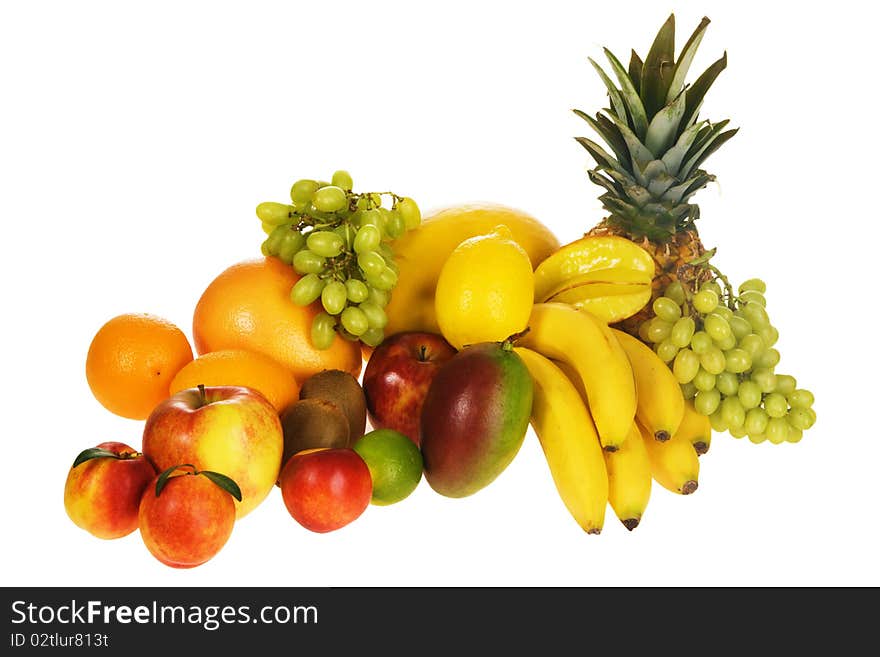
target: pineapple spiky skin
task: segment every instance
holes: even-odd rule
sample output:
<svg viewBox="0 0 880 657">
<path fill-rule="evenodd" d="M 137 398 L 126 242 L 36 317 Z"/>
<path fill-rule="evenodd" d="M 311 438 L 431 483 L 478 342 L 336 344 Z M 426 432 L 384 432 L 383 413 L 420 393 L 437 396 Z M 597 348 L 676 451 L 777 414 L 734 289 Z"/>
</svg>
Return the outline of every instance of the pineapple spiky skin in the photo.
<svg viewBox="0 0 880 657">
<path fill-rule="evenodd" d="M 645 237 L 635 238 L 605 218 L 586 234 L 595 236 L 612 235 L 625 237 L 637 244 L 650 254 L 655 264 L 655 272 L 652 284 L 652 298 L 641 311 L 613 326 L 638 338 L 638 325 L 654 316 L 652 308 L 653 301 L 662 294 L 669 284 L 678 280 L 692 289 L 713 278 L 711 272 L 703 268 L 687 267 L 689 263 L 705 254 L 706 250 L 695 227 L 676 233 L 668 240 L 661 243 L 654 242 Z"/>
</svg>

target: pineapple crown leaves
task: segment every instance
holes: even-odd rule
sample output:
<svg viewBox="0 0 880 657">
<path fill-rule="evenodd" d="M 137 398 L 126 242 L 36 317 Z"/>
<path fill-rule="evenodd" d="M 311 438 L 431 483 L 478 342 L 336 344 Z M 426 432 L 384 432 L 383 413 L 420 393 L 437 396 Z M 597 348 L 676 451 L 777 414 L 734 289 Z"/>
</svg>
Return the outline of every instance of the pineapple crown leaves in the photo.
<svg viewBox="0 0 880 657">
<path fill-rule="evenodd" d="M 737 129 L 725 130 L 728 120 L 715 123 L 697 119 L 706 92 L 727 64 L 726 52 L 691 84 L 686 84 L 685 79 L 710 19 L 704 17 L 675 59 L 675 22 L 674 14 L 662 25 L 644 61 L 633 50 L 627 69 L 607 47 L 604 51 L 617 84 L 592 58 L 588 59 L 607 88 L 611 106 L 592 116 L 575 108 L 574 113 L 590 125 L 611 152 L 593 140 L 583 137 L 575 138 L 592 156 L 598 166 L 589 172 L 589 179 L 606 190 L 600 199 L 611 216 L 608 221 L 616 223 L 633 236 L 647 236 L 650 240 L 662 241 L 689 227 L 699 216 L 698 206 L 688 203 L 692 195 L 716 178 L 700 168 L 703 162 L 735 134 Z"/>
</svg>

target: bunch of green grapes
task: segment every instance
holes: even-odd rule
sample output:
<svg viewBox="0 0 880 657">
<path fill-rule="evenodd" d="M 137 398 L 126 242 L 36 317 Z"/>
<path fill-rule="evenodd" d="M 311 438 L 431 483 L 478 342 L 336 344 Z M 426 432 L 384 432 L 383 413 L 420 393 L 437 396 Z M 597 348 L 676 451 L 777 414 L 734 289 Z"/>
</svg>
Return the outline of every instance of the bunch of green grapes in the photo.
<svg viewBox="0 0 880 657">
<path fill-rule="evenodd" d="M 263 202 L 257 206 L 256 213 L 267 236 L 261 247 L 262 254 L 279 258 L 301 275 L 290 291 L 291 302 L 304 307 L 320 299 L 323 310 L 315 316 L 311 330 L 312 343 L 319 349 L 329 349 L 337 334 L 346 339 L 376 346 L 382 342 L 387 319 L 384 309 L 397 282 L 398 272 L 391 246 L 393 241 L 421 223 L 421 213 L 415 200 L 388 192 L 354 193 L 352 179 L 348 172 L 341 170 L 334 173 L 330 182 L 307 179 L 296 180 L 290 191 L 291 203 Z M 389 199 L 390 208 L 384 204 Z"/>
<path fill-rule="evenodd" d="M 765 283 L 759 279 L 750 279 L 739 285 L 737 295 L 725 278 L 719 275 L 692 290 L 675 280 L 653 303 L 654 316 L 640 325 L 639 334 L 671 368 L 686 398 L 691 399 L 697 411 L 709 417 L 714 431 L 727 431 L 736 438 L 747 437 L 754 443 L 769 441 L 775 444 L 800 441 L 803 432 L 815 424 L 814 395 L 808 390 L 799 388 L 793 375 L 775 372 L 781 354 L 774 346 L 780 336 L 766 312 Z"/>
</svg>

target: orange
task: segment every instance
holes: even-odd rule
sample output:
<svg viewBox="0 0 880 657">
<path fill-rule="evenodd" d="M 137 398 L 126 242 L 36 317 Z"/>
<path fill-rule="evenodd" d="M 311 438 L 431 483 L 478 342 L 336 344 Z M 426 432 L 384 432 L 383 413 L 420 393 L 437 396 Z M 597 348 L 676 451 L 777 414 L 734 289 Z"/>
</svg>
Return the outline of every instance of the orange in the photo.
<svg viewBox="0 0 880 657">
<path fill-rule="evenodd" d="M 263 353 L 289 368 L 299 382 L 325 369 L 340 369 L 359 377 L 363 362 L 359 344 L 337 336 L 329 349 L 321 350 L 311 344 L 311 328 L 313 317 L 322 310 L 320 300 L 306 307 L 296 306 L 289 298 L 290 290 L 300 277 L 291 267 L 273 256 L 236 263 L 224 270 L 208 285 L 196 305 L 193 320 L 193 339 L 198 354 L 227 349 L 244 349 Z"/>
<path fill-rule="evenodd" d="M 120 416 L 137 420 L 146 419 L 155 406 L 169 396 L 167 386 L 180 369 L 193 360 L 193 352 L 186 336 L 176 325 L 158 316 L 145 313 L 126 313 L 110 319 L 98 330 L 89 347 L 86 360 L 86 377 L 90 388 L 95 397 L 105 408 Z"/>
<path fill-rule="evenodd" d="M 242 386 L 252 388 L 263 394 L 275 408 L 279 412 L 298 399 L 300 386 L 290 369 L 265 354 L 239 349 L 210 352 L 196 358 L 182 368 L 172 380 L 169 389 L 169 395 L 184 389 L 197 387 L 200 383 L 206 386 L 221 386 L 225 385 Z"/>
</svg>

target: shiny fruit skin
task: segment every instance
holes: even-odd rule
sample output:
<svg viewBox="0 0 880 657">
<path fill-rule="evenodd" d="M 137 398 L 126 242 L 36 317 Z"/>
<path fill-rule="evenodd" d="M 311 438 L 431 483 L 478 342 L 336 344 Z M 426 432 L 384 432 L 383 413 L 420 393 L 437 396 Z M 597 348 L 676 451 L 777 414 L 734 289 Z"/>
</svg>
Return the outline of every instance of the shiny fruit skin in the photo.
<svg viewBox="0 0 880 657">
<path fill-rule="evenodd" d="M 168 385 L 179 370 L 193 359 L 192 349 L 185 334 L 175 325 L 163 318 L 145 313 L 126 313 L 112 318 L 100 327 L 90 343 L 86 358 L 85 370 L 87 382 L 95 398 L 110 412 L 129 419 L 144 420 L 154 407 L 168 395 Z"/>
<path fill-rule="evenodd" d="M 312 320 L 322 309 L 320 300 L 302 308 L 290 302 L 290 290 L 301 276 L 275 256 L 238 262 L 220 273 L 206 288 L 197 303 L 193 318 L 193 339 L 198 354 L 225 349 L 244 349 L 261 352 L 290 368 L 299 382 L 325 369 L 338 369 L 350 372 L 356 378 L 360 376 L 363 360 L 358 343 L 337 336 L 327 350 L 316 349 L 311 342 Z"/>
<path fill-rule="evenodd" d="M 415 331 L 395 334 L 388 337 L 371 354 L 364 371 L 363 386 L 371 426 L 376 429 L 392 429 L 406 435 L 418 446 L 421 441 L 420 419 L 422 407 L 430 385 L 440 367 L 456 354 L 456 350 L 439 334 Z"/>
<path fill-rule="evenodd" d="M 264 395 L 275 408 L 279 412 L 298 399 L 300 387 L 293 373 L 289 368 L 263 353 L 240 349 L 231 349 L 211 352 L 200 355 L 181 369 L 174 378 L 169 387 L 169 396 L 188 388 L 193 388 L 201 384 L 207 386 L 241 386 L 255 389 Z"/>
<path fill-rule="evenodd" d="M 283 450 L 283 435 L 278 413 L 264 396 L 250 388 L 231 386 L 218 386 L 205 388 L 206 399 L 202 401 L 198 389 L 187 389 L 174 394 L 156 408 L 145 423 L 142 442 L 144 452 L 159 472 L 176 465 L 190 464 L 199 469 L 219 472 L 233 479 L 242 491 L 242 502 L 235 502 L 238 519 L 244 517 L 262 502 L 274 486 L 280 469 Z"/>
<path fill-rule="evenodd" d="M 385 310 L 389 318 L 385 331 L 386 335 L 407 331 L 441 332 L 435 314 L 435 291 L 441 268 L 454 249 L 464 240 L 490 231 L 501 223 L 509 228 L 515 241 L 525 249 L 534 267 L 559 247 L 559 241 L 549 228 L 532 216 L 520 210 L 494 203 L 473 203 L 446 207 L 425 214 L 421 224 L 394 242 L 395 262 L 399 269 L 398 283 Z"/>
<path fill-rule="evenodd" d="M 156 479 L 152 480 L 141 498 L 139 509 L 139 523 L 141 537 L 151 554 L 164 564 L 176 568 L 191 568 L 202 564 L 214 557 L 227 542 L 232 532 L 236 517 L 235 501 L 231 495 L 204 476 L 189 474 L 170 476 L 160 495 L 156 495 Z"/>
<path fill-rule="evenodd" d="M 429 389 L 423 406 L 421 418 L 421 444 L 426 480 L 436 492 L 449 497 L 464 497 L 475 493 L 494 481 L 511 462 L 520 449 L 529 424 L 533 395 L 532 379 L 523 361 L 512 349 L 495 342 L 469 346 L 459 352 L 439 369 Z"/>
<path fill-rule="evenodd" d="M 282 470 L 279 482 L 285 506 L 292 517 L 305 528 L 316 533 L 325 533 L 339 529 L 351 523 L 361 515 L 369 505 L 372 497 L 372 481 L 369 469 L 363 459 L 351 448 L 326 448 L 299 452 L 289 459 Z"/>
<path fill-rule="evenodd" d="M 96 447 L 124 456 L 124 458 L 100 457 L 83 462 L 69 471 L 64 488 L 64 504 L 66 512 L 75 525 L 101 539 L 117 539 L 132 533 L 138 526 L 138 507 L 143 491 L 156 474 L 152 464 L 141 454 L 124 443 L 111 441 L 102 443 Z"/>
</svg>

